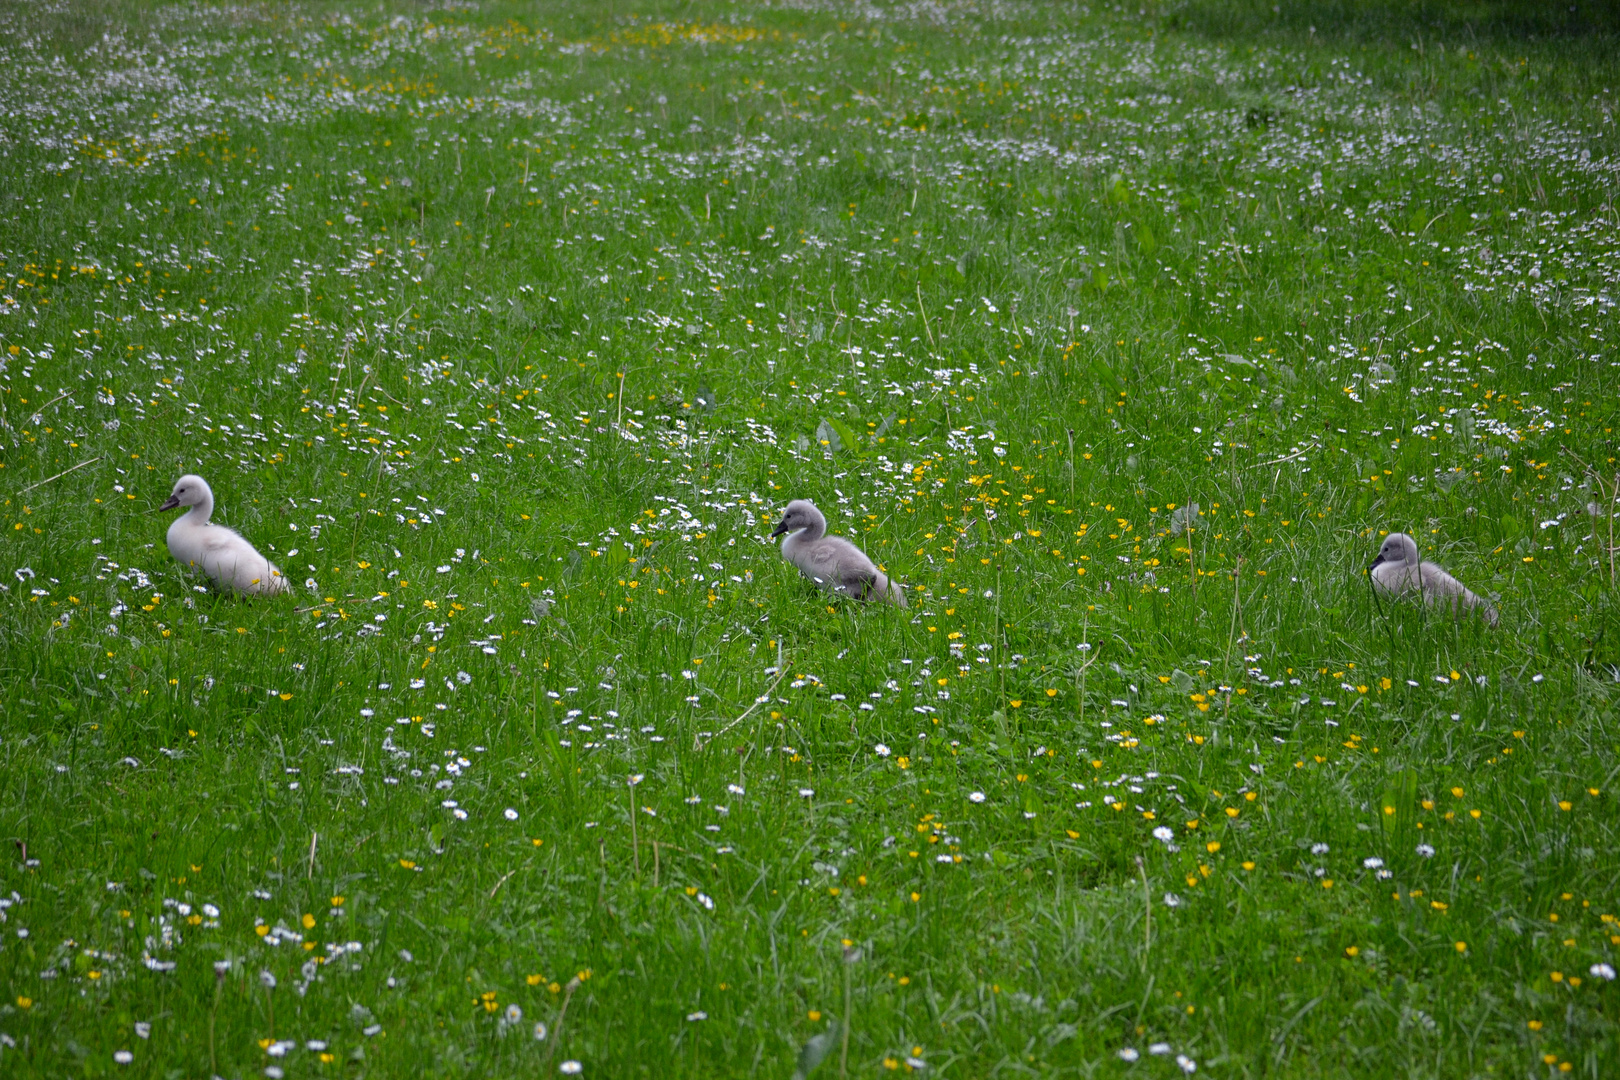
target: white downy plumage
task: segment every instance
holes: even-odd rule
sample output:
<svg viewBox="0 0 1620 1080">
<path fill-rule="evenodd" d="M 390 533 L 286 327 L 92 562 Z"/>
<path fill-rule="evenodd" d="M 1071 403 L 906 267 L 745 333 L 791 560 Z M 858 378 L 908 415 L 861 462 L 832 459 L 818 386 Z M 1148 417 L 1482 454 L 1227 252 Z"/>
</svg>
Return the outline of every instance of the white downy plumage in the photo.
<svg viewBox="0 0 1620 1080">
<path fill-rule="evenodd" d="M 182 506 L 191 508 L 172 523 L 167 532 L 167 545 L 172 556 L 180 562 L 201 570 L 221 587 L 252 595 L 272 595 L 289 591 L 289 584 L 283 574 L 238 533 L 228 527 L 210 522 L 215 500 L 209 486 L 201 477 L 187 474 L 176 481 L 171 495 L 158 509 L 167 510 Z"/>
<path fill-rule="evenodd" d="M 781 545 L 782 556 L 822 588 L 864 601 L 875 600 L 888 602 L 903 608 L 907 606 L 901 587 L 892 581 L 855 545 L 842 537 L 826 535 L 825 516 L 808 500 L 794 500 L 787 505 L 780 523 L 772 533 L 773 537 L 791 533 Z"/>
<path fill-rule="evenodd" d="M 1391 533 L 1385 539 L 1377 557 L 1368 568 L 1374 588 L 1383 596 L 1401 597 L 1413 591 L 1420 591 L 1425 604 L 1448 606 L 1456 617 L 1470 609 L 1478 609 L 1489 625 L 1495 626 L 1499 620 L 1496 610 L 1488 601 L 1474 593 L 1435 563 L 1421 560 L 1417 544 L 1411 536 L 1403 533 Z"/>
</svg>

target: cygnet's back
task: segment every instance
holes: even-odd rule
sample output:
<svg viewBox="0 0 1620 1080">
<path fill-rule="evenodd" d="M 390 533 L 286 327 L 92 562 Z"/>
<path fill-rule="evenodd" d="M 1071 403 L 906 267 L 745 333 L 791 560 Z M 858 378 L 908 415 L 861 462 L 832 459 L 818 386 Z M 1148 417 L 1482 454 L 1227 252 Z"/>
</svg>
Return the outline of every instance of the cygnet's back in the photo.
<svg viewBox="0 0 1620 1080">
<path fill-rule="evenodd" d="M 182 506 L 191 508 L 171 524 L 166 534 L 167 546 L 177 561 L 201 570 L 221 587 L 252 595 L 269 595 L 288 592 L 289 584 L 283 574 L 238 533 L 227 527 L 209 521 L 214 505 L 213 495 L 207 483 L 198 476 L 186 475 L 177 480 L 170 497 L 158 509 L 167 510 Z"/>
<path fill-rule="evenodd" d="M 863 601 L 886 601 L 902 608 L 907 606 L 901 586 L 893 582 L 854 544 L 842 537 L 825 535 L 826 521 L 821 512 L 808 500 L 793 500 L 785 509 L 783 517 L 771 536 L 790 534 L 782 544 L 783 557 L 823 588 Z"/>
<path fill-rule="evenodd" d="M 1492 627 L 1498 623 L 1498 613 L 1488 601 L 1474 593 L 1437 564 L 1421 559 L 1415 540 L 1407 534 L 1391 533 L 1384 540 L 1378 556 L 1368 568 L 1374 588 L 1381 594 L 1396 597 L 1418 590 L 1426 604 L 1447 606 L 1457 617 L 1467 610 L 1477 609 Z"/>
</svg>

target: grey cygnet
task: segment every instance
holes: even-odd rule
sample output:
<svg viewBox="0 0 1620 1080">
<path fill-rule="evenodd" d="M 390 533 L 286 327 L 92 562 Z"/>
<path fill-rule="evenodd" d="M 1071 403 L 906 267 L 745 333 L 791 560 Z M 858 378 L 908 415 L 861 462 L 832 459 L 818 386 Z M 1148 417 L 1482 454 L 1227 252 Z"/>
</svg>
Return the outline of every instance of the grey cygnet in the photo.
<svg viewBox="0 0 1620 1080">
<path fill-rule="evenodd" d="M 773 537 L 790 534 L 781 546 L 782 556 L 824 589 L 864 601 L 884 601 L 902 608 L 907 606 L 901 587 L 892 581 L 855 545 L 842 537 L 826 535 L 826 518 L 812 503 L 806 500 L 794 500 L 786 506 L 781 521 L 772 533 Z"/>
<path fill-rule="evenodd" d="M 1420 591 L 1423 601 L 1428 605 L 1445 604 L 1456 617 L 1470 609 L 1478 609 L 1489 625 L 1498 625 L 1498 615 L 1494 607 L 1486 600 L 1473 592 L 1435 563 L 1421 560 L 1416 541 L 1405 533 L 1391 533 L 1385 539 L 1377 557 L 1368 568 L 1374 588 L 1382 595 L 1400 597 L 1414 590 Z"/>
</svg>

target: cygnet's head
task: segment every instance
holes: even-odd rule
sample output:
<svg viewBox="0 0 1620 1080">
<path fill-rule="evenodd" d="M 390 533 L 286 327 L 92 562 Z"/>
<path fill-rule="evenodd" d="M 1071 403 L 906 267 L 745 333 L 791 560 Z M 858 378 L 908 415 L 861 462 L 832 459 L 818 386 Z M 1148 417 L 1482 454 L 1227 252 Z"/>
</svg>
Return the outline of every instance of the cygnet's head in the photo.
<svg viewBox="0 0 1620 1080">
<path fill-rule="evenodd" d="M 1415 564 L 1420 560 L 1416 543 L 1409 535 L 1402 533 L 1391 533 L 1385 539 L 1376 558 L 1368 567 L 1369 571 L 1386 563 L 1397 565 Z"/>
<path fill-rule="evenodd" d="M 785 508 L 782 519 L 771 535 L 775 537 L 814 526 L 825 527 L 825 519 L 819 510 L 808 500 L 793 500 Z"/>
<path fill-rule="evenodd" d="M 164 511 L 180 507 L 189 507 L 207 501 L 211 501 L 212 496 L 210 487 L 201 477 L 188 473 L 177 480 L 169 498 L 157 509 Z"/>
</svg>

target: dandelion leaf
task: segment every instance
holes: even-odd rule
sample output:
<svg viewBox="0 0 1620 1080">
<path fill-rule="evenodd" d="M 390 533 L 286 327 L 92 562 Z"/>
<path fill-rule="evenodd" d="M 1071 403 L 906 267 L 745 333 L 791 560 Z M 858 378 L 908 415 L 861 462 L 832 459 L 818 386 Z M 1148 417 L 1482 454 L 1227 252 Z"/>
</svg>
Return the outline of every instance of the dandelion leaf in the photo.
<svg viewBox="0 0 1620 1080">
<path fill-rule="evenodd" d="M 829 418 L 825 423 L 836 435 L 838 441 L 843 449 L 853 451 L 858 450 L 860 443 L 859 437 L 851 427 L 843 421 L 835 418 Z M 839 445 L 835 445 L 834 450 L 840 449 Z"/>
<path fill-rule="evenodd" d="M 842 449 L 842 443 L 837 431 L 824 419 L 819 424 L 815 434 L 817 442 L 832 451 L 837 452 Z"/>
</svg>

